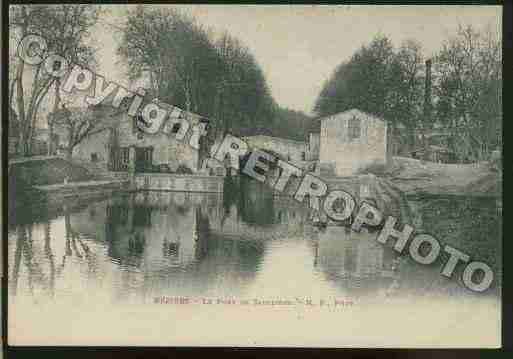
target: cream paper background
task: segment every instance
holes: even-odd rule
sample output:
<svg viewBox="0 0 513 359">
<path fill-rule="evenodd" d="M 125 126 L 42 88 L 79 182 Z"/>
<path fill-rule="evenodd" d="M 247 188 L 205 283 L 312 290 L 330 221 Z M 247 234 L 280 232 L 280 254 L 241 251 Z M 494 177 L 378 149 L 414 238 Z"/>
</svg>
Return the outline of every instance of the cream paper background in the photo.
<svg viewBox="0 0 513 359">
<path fill-rule="evenodd" d="M 92 303 L 74 302 L 68 298 L 58 298 L 53 302 L 18 297 L 16 303 L 9 302 L 9 345 L 115 345 L 146 346 L 296 346 L 319 347 L 480 347 L 495 348 L 501 346 L 501 309 L 499 300 L 481 298 L 459 299 L 391 300 L 372 307 L 357 302 L 353 307 L 329 308 L 294 306 L 186 305 L 135 304 L 113 305 L 98 292 L 99 298 Z M 187 6 L 183 7 L 208 25 L 219 24 L 218 29 L 226 28 L 246 42 L 262 65 L 278 103 L 310 112 L 311 106 L 323 82 L 335 67 L 365 41 L 369 41 L 376 30 L 391 35 L 396 45 L 403 38 L 413 37 L 421 41 L 428 52 L 438 48 L 443 35 L 453 32 L 459 20 L 483 24 L 490 20 L 501 29 L 501 7 L 443 6 L 418 7 L 414 6 L 362 6 L 340 7 L 314 6 L 211 6 Z M 108 26 L 101 25 L 97 40 L 102 48 L 100 52 L 100 72 L 121 83 L 125 80 L 111 54 L 115 49 L 115 36 L 109 35 Z M 292 271 L 280 268 L 291 276 L 278 276 L 277 281 L 299 280 Z M 298 45 L 295 53 L 281 51 L 291 43 Z M 345 23 L 336 16 L 338 11 L 346 12 Z M 116 22 L 118 14 L 115 10 L 110 21 Z M 266 288 L 260 288 L 254 294 L 258 297 Z M 305 22 L 316 26 L 300 27 Z M 328 45 L 319 48 L 315 41 Z"/>
</svg>

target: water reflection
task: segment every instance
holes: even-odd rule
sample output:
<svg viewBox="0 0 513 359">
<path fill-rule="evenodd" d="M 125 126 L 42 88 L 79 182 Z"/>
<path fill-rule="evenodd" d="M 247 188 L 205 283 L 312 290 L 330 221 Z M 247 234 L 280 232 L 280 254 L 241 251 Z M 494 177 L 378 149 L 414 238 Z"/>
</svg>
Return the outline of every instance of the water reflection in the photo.
<svg viewBox="0 0 513 359">
<path fill-rule="evenodd" d="M 375 240 L 376 234 L 369 233 L 364 230 L 359 233 L 352 232 L 348 227 L 338 226 L 329 226 L 324 230 L 319 232 L 315 247 L 315 266 L 324 274 L 326 278 L 347 290 L 351 290 L 353 295 L 357 295 L 371 291 L 381 292 L 388 288 L 397 274 L 395 270 L 396 256 L 392 250 L 381 245 Z"/>
<path fill-rule="evenodd" d="M 288 197 L 277 197 L 260 185 L 242 182 L 232 184 L 231 191 L 223 195 L 161 192 L 143 192 L 121 195 L 84 205 L 69 204 L 32 218 L 19 218 L 17 223 L 11 223 L 9 231 L 9 293 L 11 297 L 29 296 L 37 300 L 44 298 L 70 298 L 74 301 L 97 300 L 101 297 L 110 302 L 133 301 L 149 301 L 156 296 L 166 295 L 215 296 L 255 296 L 263 293 L 286 298 L 303 293 L 314 293 L 322 297 L 342 295 L 357 298 L 372 298 L 383 296 L 452 292 L 465 293 L 457 283 L 440 278 L 439 268 L 426 268 L 399 257 L 390 249 L 376 242 L 376 233 L 355 233 L 342 226 L 330 226 L 319 231 L 308 223 L 309 213 L 305 207 Z M 424 225 L 440 232 L 435 235 L 453 241 L 469 241 L 489 254 L 487 258 L 496 258 L 500 250 L 500 216 L 481 202 L 431 200 L 412 203 Z M 500 261 L 495 261 L 496 268 L 500 268 Z"/>
</svg>

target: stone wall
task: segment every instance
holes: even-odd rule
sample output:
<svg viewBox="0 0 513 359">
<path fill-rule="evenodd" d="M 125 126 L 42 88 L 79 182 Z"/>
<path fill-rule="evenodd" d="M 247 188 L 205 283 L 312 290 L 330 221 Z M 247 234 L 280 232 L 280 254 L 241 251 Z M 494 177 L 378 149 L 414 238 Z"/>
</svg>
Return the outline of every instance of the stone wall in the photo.
<svg viewBox="0 0 513 359">
<path fill-rule="evenodd" d="M 223 193 L 224 177 L 218 176 L 186 175 L 169 174 L 159 173 L 154 173 L 150 174 L 137 174 L 135 177 L 135 190 L 154 190 L 173 191 L 196 192 L 204 192 Z"/>
<path fill-rule="evenodd" d="M 321 166 L 334 166 L 336 176 L 345 176 L 352 175 L 363 169 L 377 165 L 386 165 L 387 161 L 387 125 L 383 120 L 357 110 L 351 110 L 328 117 L 321 120 L 320 147 L 320 153 L 319 157 Z M 349 121 L 354 118 L 359 119 L 361 125 L 360 136 L 357 138 L 350 138 L 349 133 Z"/>
</svg>

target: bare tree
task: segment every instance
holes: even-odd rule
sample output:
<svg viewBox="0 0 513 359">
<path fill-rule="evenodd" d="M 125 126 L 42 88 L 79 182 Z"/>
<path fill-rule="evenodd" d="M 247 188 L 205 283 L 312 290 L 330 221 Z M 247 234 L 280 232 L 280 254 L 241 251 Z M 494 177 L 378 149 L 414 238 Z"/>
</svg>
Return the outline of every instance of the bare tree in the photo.
<svg viewBox="0 0 513 359">
<path fill-rule="evenodd" d="M 451 135 L 451 145 L 458 154 L 461 160 L 483 160 L 494 147 L 500 145 L 500 136 L 502 129 L 502 72 L 501 45 L 497 35 L 494 35 L 490 29 L 480 32 L 471 26 L 464 27 L 460 26 L 457 34 L 446 42 L 436 59 L 436 67 L 438 80 L 435 88 L 438 100 L 436 106 L 438 118 L 442 121 Z"/>
<path fill-rule="evenodd" d="M 50 119 L 54 125 L 66 129 L 68 134 L 67 138 L 68 142 L 66 156 L 69 161 L 72 157 L 73 151 L 76 146 L 89 137 L 112 128 L 112 123 L 108 120 L 115 116 L 114 110 L 108 105 L 101 105 L 85 107 L 67 107 L 67 103 L 62 103 L 60 109 L 54 112 L 49 115 Z"/>
<path fill-rule="evenodd" d="M 423 74 L 423 61 L 422 50 L 420 44 L 413 40 L 406 40 L 395 53 L 392 60 L 389 74 L 387 78 L 389 85 L 389 89 L 386 96 L 386 108 L 387 118 L 391 119 L 390 124 L 396 138 L 402 138 L 407 148 L 411 151 L 416 145 L 418 132 L 424 131 L 431 125 L 425 122 L 422 116 L 423 108 L 423 104 L 422 100 L 424 79 Z M 401 130 L 398 126 L 402 126 Z"/>
<path fill-rule="evenodd" d="M 16 5 L 10 7 L 10 28 L 12 33 L 18 40 L 29 34 L 37 34 L 43 37 L 47 42 L 49 52 L 54 52 L 63 56 L 71 63 L 86 65 L 91 65 L 93 58 L 93 48 L 86 44 L 90 28 L 96 23 L 99 13 L 99 7 L 91 5 Z M 46 73 L 43 66 L 27 67 L 23 61 L 19 60 L 15 63 L 10 64 L 16 68 L 14 78 L 15 85 L 12 86 L 11 96 L 15 98 L 17 115 L 21 126 L 20 139 L 23 154 L 28 156 L 42 102 L 57 79 Z M 28 83 L 28 88 L 23 87 Z"/>
</svg>

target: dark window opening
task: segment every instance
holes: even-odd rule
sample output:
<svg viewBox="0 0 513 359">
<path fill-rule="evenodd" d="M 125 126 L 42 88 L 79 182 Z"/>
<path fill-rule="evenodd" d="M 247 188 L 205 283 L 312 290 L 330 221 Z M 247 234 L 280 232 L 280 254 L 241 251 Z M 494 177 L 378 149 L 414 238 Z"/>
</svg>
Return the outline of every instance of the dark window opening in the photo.
<svg viewBox="0 0 513 359">
<path fill-rule="evenodd" d="M 172 128 L 171 133 L 176 134 L 174 133 L 178 133 L 181 127 L 182 126 L 178 123 L 175 123 Z"/>
<path fill-rule="evenodd" d="M 147 122 L 145 121 L 143 116 L 140 114 L 139 114 L 133 117 L 133 124 L 132 129 L 133 133 L 137 133 L 142 134 L 141 128 L 149 127 Z"/>
<path fill-rule="evenodd" d="M 177 257 L 179 253 L 179 250 L 180 244 L 176 242 L 172 242 L 168 243 L 167 251 L 169 252 L 167 254 L 172 257 Z"/>
<path fill-rule="evenodd" d="M 122 163 L 124 164 L 128 164 L 129 160 L 129 148 L 127 147 L 123 147 L 125 148 L 121 148 L 121 155 Z"/>
<path fill-rule="evenodd" d="M 55 71 L 59 71 L 61 68 L 61 61 L 56 61 L 53 63 L 52 70 Z"/>
<path fill-rule="evenodd" d="M 91 153 L 91 162 L 98 162 L 99 158 L 97 153 Z"/>
<path fill-rule="evenodd" d="M 356 118 L 353 118 L 349 120 L 348 131 L 349 139 L 356 139 L 360 138 L 361 134 L 361 125 L 360 120 Z"/>
</svg>

